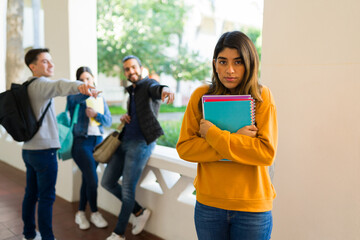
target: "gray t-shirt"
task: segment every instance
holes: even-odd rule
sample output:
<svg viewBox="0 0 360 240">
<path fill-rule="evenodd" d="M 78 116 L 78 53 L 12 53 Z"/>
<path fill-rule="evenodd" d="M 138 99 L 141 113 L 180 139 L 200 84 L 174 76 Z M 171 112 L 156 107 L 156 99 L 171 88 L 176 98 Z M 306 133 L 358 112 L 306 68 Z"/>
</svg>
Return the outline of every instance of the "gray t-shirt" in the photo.
<svg viewBox="0 0 360 240">
<path fill-rule="evenodd" d="M 64 79 L 56 80 L 52 80 L 45 77 L 41 77 L 31 83 L 28 87 L 28 92 L 30 100 L 35 116 L 39 119 L 46 108 L 47 104 L 51 101 L 53 97 L 60 96 L 65 96 L 79 93 L 78 86 L 84 83 L 80 81 L 72 81 Z M 23 149 L 32 150 L 39 150 L 53 148 L 60 148 L 57 123 L 56 119 L 56 115 L 55 110 L 53 102 L 44 117 L 42 124 L 39 130 L 32 139 L 28 141 L 23 143 Z M 29 81 L 32 77 L 28 79 Z"/>
</svg>

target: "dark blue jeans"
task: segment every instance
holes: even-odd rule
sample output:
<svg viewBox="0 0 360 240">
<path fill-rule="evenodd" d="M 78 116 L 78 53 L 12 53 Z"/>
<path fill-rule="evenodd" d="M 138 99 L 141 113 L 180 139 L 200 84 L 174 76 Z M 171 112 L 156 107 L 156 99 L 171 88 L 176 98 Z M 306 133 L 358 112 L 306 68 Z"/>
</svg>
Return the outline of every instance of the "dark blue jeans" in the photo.
<svg viewBox="0 0 360 240">
<path fill-rule="evenodd" d="M 117 224 L 114 231 L 117 234 L 124 235 L 129 218 L 131 213 L 136 213 L 142 208 L 135 200 L 135 194 L 136 186 L 139 180 L 145 166 L 155 146 L 155 142 L 148 145 L 144 140 L 127 140 L 123 142 L 112 157 L 104 172 L 101 183 L 104 188 L 110 192 L 120 200 L 122 201 L 122 205 Z M 122 175 L 122 185 L 120 185 L 118 181 Z"/>
<path fill-rule="evenodd" d="M 272 215 L 271 211 L 265 212 L 251 212 L 231 211 L 212 207 L 196 202 L 195 211 L 195 224 L 198 237 L 199 240 L 268 240 L 271 238 L 272 226 Z"/>
<path fill-rule="evenodd" d="M 102 141 L 102 136 L 89 136 L 87 137 L 75 137 L 73 142 L 72 155 L 75 162 L 81 171 L 82 173 L 82 183 L 80 191 L 80 196 L 79 211 L 85 211 L 86 205 L 88 201 L 92 212 L 98 212 L 97 203 L 97 196 L 98 178 L 96 170 L 98 163 L 94 160 L 93 155 L 93 151 L 94 147 Z"/>
<path fill-rule="evenodd" d="M 58 166 L 57 164 L 56 149 L 46 149 L 44 150 L 23 150 L 22 153 L 26 168 L 26 185 L 24 198 L 22 206 L 22 217 L 24 224 L 24 228 L 23 235 L 28 239 L 34 238 L 36 236 L 35 227 L 36 227 L 35 220 L 35 212 L 37 202 L 38 204 L 38 226 L 43 240 L 53 240 L 54 238 L 52 227 L 52 216 L 53 204 L 55 200 L 55 187 L 57 176 Z"/>
</svg>

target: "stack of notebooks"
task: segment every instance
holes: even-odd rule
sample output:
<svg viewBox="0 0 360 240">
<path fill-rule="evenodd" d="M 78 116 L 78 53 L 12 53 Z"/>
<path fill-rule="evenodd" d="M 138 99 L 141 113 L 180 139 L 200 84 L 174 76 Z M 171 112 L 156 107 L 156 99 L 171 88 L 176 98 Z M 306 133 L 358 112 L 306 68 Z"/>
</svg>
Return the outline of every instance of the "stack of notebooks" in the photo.
<svg viewBox="0 0 360 240">
<path fill-rule="evenodd" d="M 205 95 L 202 97 L 203 109 L 203 113 L 204 119 L 209 121 L 214 124 L 222 130 L 226 130 L 233 133 L 245 126 L 251 125 L 255 125 L 255 100 L 249 95 Z"/>
</svg>

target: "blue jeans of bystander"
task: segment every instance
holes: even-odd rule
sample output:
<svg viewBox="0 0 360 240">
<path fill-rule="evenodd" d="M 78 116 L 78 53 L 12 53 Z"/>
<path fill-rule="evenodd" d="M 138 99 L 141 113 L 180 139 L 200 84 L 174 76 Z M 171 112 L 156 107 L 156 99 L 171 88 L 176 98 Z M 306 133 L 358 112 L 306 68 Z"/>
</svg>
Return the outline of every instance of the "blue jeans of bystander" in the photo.
<svg viewBox="0 0 360 240">
<path fill-rule="evenodd" d="M 114 231 L 116 234 L 123 235 L 125 232 L 129 219 L 131 213 L 135 213 L 141 210 L 141 206 L 135 201 L 135 194 L 136 186 L 139 180 L 143 170 L 155 146 L 155 142 L 151 143 L 148 146 L 144 140 L 127 140 L 123 142 L 112 157 L 105 170 L 103 175 L 101 185 L 119 199 L 122 203 L 121 210 L 119 215 L 117 224 Z M 122 175 L 122 185 L 118 184 L 119 179 Z"/>
<path fill-rule="evenodd" d="M 74 139 L 72 151 L 72 155 L 75 162 L 80 169 L 82 173 L 82 183 L 80 191 L 80 196 L 79 211 L 85 211 L 86 205 L 89 201 L 89 205 L 92 212 L 98 212 L 97 203 L 97 196 L 98 178 L 96 170 L 98 163 L 94 159 L 93 155 L 93 151 L 94 147 L 102 141 L 102 136 L 86 136 L 88 137 L 79 136 Z"/>
<path fill-rule="evenodd" d="M 24 229 L 23 233 L 26 239 L 34 238 L 36 234 L 35 229 L 36 226 L 35 221 L 35 212 L 37 201 L 38 203 L 38 226 L 43 240 L 53 240 L 54 238 L 52 227 L 52 214 L 53 204 L 55 200 L 55 187 L 57 176 L 58 166 L 57 164 L 56 149 L 46 149 L 44 150 L 23 150 L 22 153 L 26 168 L 26 185 L 24 198 L 22 206 L 22 217 L 24 224 Z"/>
<path fill-rule="evenodd" d="M 195 211 L 195 224 L 198 237 L 199 240 L 268 240 L 271 238 L 272 226 L 272 215 L 271 211 L 265 212 L 253 212 L 231 211 L 212 207 L 196 202 Z"/>
</svg>

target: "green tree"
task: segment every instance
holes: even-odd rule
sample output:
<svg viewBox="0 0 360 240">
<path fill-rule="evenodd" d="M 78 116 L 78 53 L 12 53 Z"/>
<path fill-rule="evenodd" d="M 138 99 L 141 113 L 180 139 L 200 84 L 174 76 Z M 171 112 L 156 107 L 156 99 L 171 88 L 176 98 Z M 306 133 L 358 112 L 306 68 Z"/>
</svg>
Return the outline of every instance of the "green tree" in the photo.
<svg viewBox="0 0 360 240">
<path fill-rule="evenodd" d="M 210 63 L 201 60 L 199 56 L 198 52 L 193 51 L 189 51 L 187 46 L 179 45 L 178 50 L 177 58 L 168 63 L 166 70 L 167 73 L 170 73 L 173 78 L 177 81 L 176 92 L 179 92 L 180 88 L 180 80 L 190 81 L 197 80 L 201 81 L 210 76 Z"/>
<path fill-rule="evenodd" d="M 159 74 L 164 73 L 171 75 L 177 80 L 191 80 L 200 79 L 204 76 L 202 64 L 195 52 L 189 52 L 181 45 L 186 9 L 183 0 L 98 0 L 98 55 L 99 71 L 109 76 L 116 76 L 124 80 L 124 76 L 121 73 L 121 59 L 125 56 L 130 54 L 137 55 L 141 60 L 144 66 L 148 68 L 150 72 L 154 71 Z M 171 57 L 169 53 L 172 46 L 180 51 Z"/>
<path fill-rule="evenodd" d="M 253 27 L 244 27 L 242 30 L 252 41 L 254 44 L 258 52 L 259 56 L 259 60 L 261 60 L 261 37 L 262 37 L 261 33 L 261 29 Z"/>
</svg>

